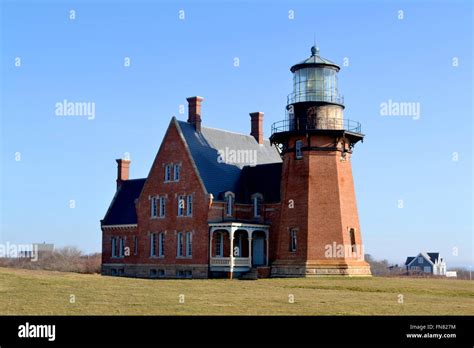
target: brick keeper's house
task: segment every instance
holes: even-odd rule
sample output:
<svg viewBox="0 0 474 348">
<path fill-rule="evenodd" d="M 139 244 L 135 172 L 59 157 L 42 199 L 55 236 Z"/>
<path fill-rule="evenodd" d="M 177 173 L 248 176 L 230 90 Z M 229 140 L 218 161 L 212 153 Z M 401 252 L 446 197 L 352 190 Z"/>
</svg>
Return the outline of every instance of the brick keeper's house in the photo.
<svg viewBox="0 0 474 348">
<path fill-rule="evenodd" d="M 370 276 L 370 267 L 364 260 L 351 165 L 353 146 L 364 137 L 359 123 L 343 118 L 344 102 L 337 88 L 337 75 L 340 69 L 336 64 L 321 57 L 318 48 L 313 47 L 309 58 L 291 67 L 293 75 L 293 91 L 288 97 L 285 119 L 273 124 L 270 139 L 263 139 L 263 112 L 250 113 L 251 127 L 250 136 L 201 126 L 201 97 L 187 98 L 189 111 L 187 122 L 172 118 L 147 178 L 129 179 L 130 160 L 118 159 L 117 190 L 101 224 L 103 239 L 102 252 L 102 274 L 146 278 L 194 278 L 255 276 L 264 277 L 298 277 L 328 275 Z"/>
</svg>

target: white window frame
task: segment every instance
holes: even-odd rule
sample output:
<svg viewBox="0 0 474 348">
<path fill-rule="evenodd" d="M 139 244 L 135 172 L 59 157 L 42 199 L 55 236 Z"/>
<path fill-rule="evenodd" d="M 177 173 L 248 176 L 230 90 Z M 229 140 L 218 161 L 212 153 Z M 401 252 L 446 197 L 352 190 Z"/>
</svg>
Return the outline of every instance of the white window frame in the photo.
<svg viewBox="0 0 474 348">
<path fill-rule="evenodd" d="M 165 247 L 165 234 L 166 233 L 162 232 L 159 234 L 158 241 L 158 256 L 160 257 L 164 257 Z"/>
<path fill-rule="evenodd" d="M 297 159 L 301 159 L 303 158 L 302 149 L 303 145 L 303 141 L 301 140 L 296 140 L 295 145 L 295 158 Z"/>
<path fill-rule="evenodd" d="M 296 252 L 297 250 L 297 234 L 298 230 L 296 229 L 290 229 L 290 251 L 292 252 Z"/>
<path fill-rule="evenodd" d="M 134 236 L 134 255 L 138 255 L 138 236 Z"/>
<path fill-rule="evenodd" d="M 156 196 L 152 196 L 151 199 L 151 214 L 150 214 L 152 218 L 154 218 L 158 216 L 158 198 Z"/>
<path fill-rule="evenodd" d="M 165 167 L 165 169 L 164 182 L 170 182 L 171 180 L 171 164 L 166 164 Z"/>
<path fill-rule="evenodd" d="M 262 194 L 258 193 L 257 193 L 252 196 L 253 210 L 253 217 L 256 218 L 261 217 L 262 207 L 263 202 L 263 198 Z M 259 211 L 260 209 L 260 213 Z"/>
<path fill-rule="evenodd" d="M 418 259 L 418 264 L 422 264 L 425 262 L 423 260 L 425 259 L 421 256 L 419 256 Z"/>
<path fill-rule="evenodd" d="M 193 212 L 193 197 L 192 195 L 188 195 L 186 198 L 186 215 L 188 216 L 192 216 Z"/>
<path fill-rule="evenodd" d="M 230 192 L 229 192 L 225 194 L 225 205 L 226 215 L 229 216 L 233 216 L 234 206 L 234 194 Z"/>
<path fill-rule="evenodd" d="M 423 268 L 423 272 L 426 273 L 432 273 L 432 270 L 430 266 L 424 266 Z"/>
<path fill-rule="evenodd" d="M 159 217 L 163 218 L 164 217 L 166 216 L 166 197 L 164 196 L 160 196 L 159 199 Z"/>
<path fill-rule="evenodd" d="M 185 210 L 185 202 L 186 202 L 184 198 L 186 196 L 182 195 L 179 195 L 178 198 L 177 203 L 178 201 L 178 215 L 179 217 L 184 216 Z M 181 207 L 181 202 L 183 202 L 182 206 Z"/>
<path fill-rule="evenodd" d="M 186 257 L 192 257 L 192 232 L 186 232 Z"/>
<path fill-rule="evenodd" d="M 173 181 L 179 181 L 180 179 L 181 164 L 174 164 L 173 169 Z"/>
<path fill-rule="evenodd" d="M 120 237 L 119 240 L 119 257 L 122 258 L 124 257 L 124 255 L 125 241 L 123 237 Z"/>
<path fill-rule="evenodd" d="M 156 253 L 157 250 L 155 242 L 156 244 L 157 240 L 157 233 L 151 233 L 150 236 L 150 255 L 151 257 L 155 257 L 157 256 Z"/>
<path fill-rule="evenodd" d="M 216 257 L 223 257 L 224 251 L 223 234 L 222 232 L 218 232 L 217 234 L 216 243 Z"/>
<path fill-rule="evenodd" d="M 177 235 L 177 257 L 183 257 L 184 253 L 183 255 L 183 232 L 178 232 Z"/>
<path fill-rule="evenodd" d="M 114 257 L 112 258 L 117 257 L 116 249 L 117 243 L 117 241 L 116 237 L 112 237 L 111 240 L 111 256 Z"/>
</svg>

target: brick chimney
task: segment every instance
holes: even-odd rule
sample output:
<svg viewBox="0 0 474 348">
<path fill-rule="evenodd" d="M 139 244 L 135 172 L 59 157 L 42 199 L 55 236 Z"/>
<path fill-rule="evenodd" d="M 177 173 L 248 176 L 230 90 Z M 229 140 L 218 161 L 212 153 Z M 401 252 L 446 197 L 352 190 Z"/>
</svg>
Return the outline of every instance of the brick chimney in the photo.
<svg viewBox="0 0 474 348">
<path fill-rule="evenodd" d="M 251 131 L 250 135 L 252 135 L 256 140 L 259 144 L 263 144 L 263 119 L 264 113 L 262 112 L 252 112 L 254 113 L 250 113 L 251 121 Z"/>
<path fill-rule="evenodd" d="M 188 118 L 187 122 L 193 124 L 197 132 L 201 132 L 201 104 L 204 99 L 204 98 L 197 96 L 193 97 L 191 97 L 187 98 L 188 104 Z"/>
<path fill-rule="evenodd" d="M 123 182 L 128 180 L 129 178 L 129 174 L 130 160 L 120 159 L 116 159 L 117 165 L 117 181 L 116 179 L 117 185 L 117 189 L 119 189 L 122 183 Z"/>
</svg>

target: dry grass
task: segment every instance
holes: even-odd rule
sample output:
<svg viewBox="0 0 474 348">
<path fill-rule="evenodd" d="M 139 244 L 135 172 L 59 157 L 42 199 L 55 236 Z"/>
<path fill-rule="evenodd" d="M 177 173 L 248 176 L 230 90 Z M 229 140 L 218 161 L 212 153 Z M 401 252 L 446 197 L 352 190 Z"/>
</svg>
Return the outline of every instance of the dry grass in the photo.
<svg viewBox="0 0 474 348">
<path fill-rule="evenodd" d="M 474 315 L 474 295 L 473 282 L 461 280 L 443 279 L 418 279 L 385 277 L 361 278 L 264 279 L 256 281 L 222 280 L 151 280 L 111 277 L 46 271 L 0 268 L 0 315 L 192 315 L 430 315 Z M 185 295 L 185 303 L 179 303 L 179 294 Z M 289 295 L 294 295 L 295 303 L 289 303 Z M 70 303 L 70 295 L 75 295 L 75 303 Z M 403 295 L 403 304 L 398 303 L 399 295 Z"/>
</svg>

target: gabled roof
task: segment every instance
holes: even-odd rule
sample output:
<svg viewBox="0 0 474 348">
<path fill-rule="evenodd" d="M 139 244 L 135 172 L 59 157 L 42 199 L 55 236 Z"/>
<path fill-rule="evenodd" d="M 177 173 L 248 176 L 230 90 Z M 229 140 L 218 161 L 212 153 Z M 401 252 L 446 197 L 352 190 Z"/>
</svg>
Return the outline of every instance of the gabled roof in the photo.
<svg viewBox="0 0 474 348">
<path fill-rule="evenodd" d="M 407 257 L 407 259 L 405 263 L 405 265 L 409 265 L 413 260 L 420 256 L 424 257 L 427 261 L 433 264 L 436 263 L 436 260 L 439 259 L 439 253 L 435 252 L 420 252 L 417 257 Z"/>
<path fill-rule="evenodd" d="M 108 210 L 105 217 L 102 221 L 102 225 L 113 225 L 136 224 L 137 220 L 135 205 L 135 200 L 139 197 L 146 179 L 135 179 L 131 180 L 127 180 L 122 182 L 120 187 L 116 193 Z"/>
<path fill-rule="evenodd" d="M 410 264 L 415 258 L 416 257 L 407 257 L 405 264 L 406 265 Z"/>
<path fill-rule="evenodd" d="M 254 163 L 257 167 L 263 164 L 278 163 L 282 162 L 280 155 L 276 147 L 271 145 L 269 141 L 265 139 L 262 145 L 258 144 L 253 136 L 225 131 L 206 127 L 201 127 L 201 132 L 197 132 L 192 124 L 182 121 L 176 121 L 181 132 L 196 166 L 199 174 L 208 193 L 212 193 L 216 199 L 224 192 L 228 191 L 237 192 L 239 181 L 243 168 L 250 163 L 231 163 L 220 160 L 219 151 L 230 153 L 232 151 L 251 151 L 252 156 L 256 154 L 255 162 Z"/>
<path fill-rule="evenodd" d="M 428 252 L 427 254 L 430 258 L 433 263 L 435 263 L 439 258 L 439 253 L 433 252 Z"/>
</svg>

